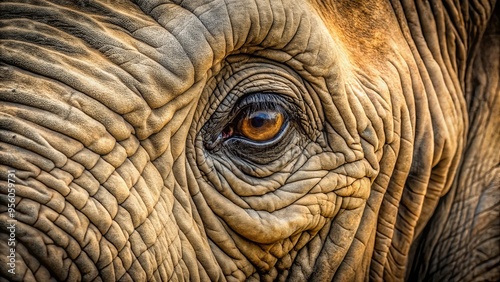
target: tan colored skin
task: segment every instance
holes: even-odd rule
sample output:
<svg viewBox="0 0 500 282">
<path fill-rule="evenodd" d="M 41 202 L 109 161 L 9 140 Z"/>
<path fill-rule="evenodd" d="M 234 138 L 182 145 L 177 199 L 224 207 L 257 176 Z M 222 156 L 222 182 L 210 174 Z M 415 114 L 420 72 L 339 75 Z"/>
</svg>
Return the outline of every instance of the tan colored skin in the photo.
<svg viewBox="0 0 500 282">
<path fill-rule="evenodd" d="M 498 19 L 494 18 L 494 3 L 419 3 L 408 1 L 215 1 L 185 1 L 178 5 L 165 1 L 53 3 L 0 3 L 2 14 L 0 57 L 0 194 L 0 222 L 7 223 L 7 169 L 16 169 L 16 276 L 7 273 L 6 256 L 0 256 L 0 273 L 10 281 L 85 280 L 191 280 L 198 281 L 239 280 L 341 281 L 364 280 L 499 280 L 499 199 L 500 127 Z M 297 115 L 280 141 L 259 149 L 248 143 L 209 147 L 207 141 L 225 127 L 218 124 L 237 103 L 253 93 L 273 93 Z M 0 232 L 0 254 L 7 253 L 8 229 Z"/>
</svg>

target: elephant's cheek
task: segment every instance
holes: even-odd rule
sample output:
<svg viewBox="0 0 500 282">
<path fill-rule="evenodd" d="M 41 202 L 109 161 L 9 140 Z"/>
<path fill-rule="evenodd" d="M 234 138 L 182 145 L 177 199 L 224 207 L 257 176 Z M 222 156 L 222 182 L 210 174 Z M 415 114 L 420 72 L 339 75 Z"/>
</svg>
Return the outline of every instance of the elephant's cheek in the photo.
<svg viewBox="0 0 500 282">
<path fill-rule="evenodd" d="M 9 154 L 2 150 L 0 161 L 4 165 L 14 165 L 16 185 L 15 206 L 16 231 L 16 274 L 13 278 L 44 281 L 54 278 L 58 280 L 83 281 L 98 279 L 109 281 L 121 279 L 130 280 L 165 279 L 174 273 L 181 275 L 191 266 L 196 266 L 195 252 L 185 237 L 180 237 L 177 219 L 173 216 L 174 210 L 179 209 L 172 191 L 179 185 L 172 172 L 173 159 L 169 151 L 156 160 L 163 165 L 161 169 L 151 161 L 149 155 L 134 136 L 116 143 L 113 149 L 106 154 L 100 155 L 84 147 L 80 142 L 55 131 L 37 126 L 18 117 L 1 115 L 0 122 L 9 126 L 9 140 L 0 144 Z M 2 254 L 7 253 L 10 232 L 2 227 L 0 247 Z M 0 182 L 0 190 L 3 200 L 8 193 L 8 184 L 5 179 Z M 185 160 L 181 157 L 177 157 L 177 171 L 184 171 Z M 9 222 L 8 213 L 4 212 L 0 215 L 0 222 Z M 6 266 L 9 258 L 1 256 L 2 267 Z M 193 222 L 188 221 L 184 230 L 193 229 Z M 184 214 L 184 220 L 191 217 L 190 213 Z M 178 194 L 186 193 L 177 189 Z"/>
<path fill-rule="evenodd" d="M 335 261 L 338 267 L 353 241 L 354 235 L 359 225 L 370 193 L 372 170 L 367 161 L 363 159 L 343 166 L 333 160 L 334 156 L 330 153 L 320 154 L 310 158 L 301 158 L 288 164 L 282 171 L 290 171 L 294 166 L 302 169 L 291 174 L 275 173 L 266 179 L 283 179 L 284 183 L 251 178 L 238 172 L 238 168 L 226 162 L 222 165 L 217 159 L 202 153 L 190 155 L 198 159 L 190 163 L 195 175 L 200 175 L 195 179 L 197 189 L 192 189 L 193 199 L 207 230 L 214 230 L 206 233 L 222 253 L 214 252 L 220 264 L 231 264 L 230 257 L 236 257 L 256 267 L 262 272 L 282 271 L 291 269 L 294 260 L 300 253 L 301 249 L 308 245 L 312 248 L 318 248 L 328 240 L 324 237 L 314 239 L 318 232 L 325 234 L 330 233 L 329 238 L 333 241 L 331 250 L 339 259 Z M 324 166 L 324 170 L 313 170 L 319 163 L 328 164 L 332 167 Z M 233 275 L 233 269 L 224 270 L 226 275 Z M 312 148 L 307 148 L 312 151 L 320 151 Z M 188 145 L 188 153 L 192 149 Z M 253 185 L 248 182 L 259 183 Z M 348 171 L 348 175 L 342 174 Z M 313 147 L 318 145 L 309 144 Z"/>
</svg>

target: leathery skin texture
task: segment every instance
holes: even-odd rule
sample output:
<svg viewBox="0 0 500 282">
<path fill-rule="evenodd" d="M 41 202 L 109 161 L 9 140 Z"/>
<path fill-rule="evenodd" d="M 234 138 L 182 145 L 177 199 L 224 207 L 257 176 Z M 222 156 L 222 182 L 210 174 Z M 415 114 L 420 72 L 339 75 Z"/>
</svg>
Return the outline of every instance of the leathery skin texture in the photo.
<svg viewBox="0 0 500 282">
<path fill-rule="evenodd" d="M 0 7 L 0 281 L 494 281 L 500 280 L 500 38 L 500 11 L 495 1 L 323 1 L 255 0 L 171 1 L 163 0 L 113 1 L 1 1 Z"/>
</svg>

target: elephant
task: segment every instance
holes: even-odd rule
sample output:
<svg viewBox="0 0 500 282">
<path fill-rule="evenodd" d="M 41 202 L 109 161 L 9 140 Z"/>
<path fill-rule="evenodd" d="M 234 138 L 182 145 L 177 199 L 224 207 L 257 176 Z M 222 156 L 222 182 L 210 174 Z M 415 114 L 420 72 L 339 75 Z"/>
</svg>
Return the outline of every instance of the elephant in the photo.
<svg viewBox="0 0 500 282">
<path fill-rule="evenodd" d="M 500 36 L 500 7 L 493 1 L 223 0 L 116 0 L 26 0 L 1 2 L 0 124 L 0 281 L 469 281 L 500 281 Z"/>
</svg>

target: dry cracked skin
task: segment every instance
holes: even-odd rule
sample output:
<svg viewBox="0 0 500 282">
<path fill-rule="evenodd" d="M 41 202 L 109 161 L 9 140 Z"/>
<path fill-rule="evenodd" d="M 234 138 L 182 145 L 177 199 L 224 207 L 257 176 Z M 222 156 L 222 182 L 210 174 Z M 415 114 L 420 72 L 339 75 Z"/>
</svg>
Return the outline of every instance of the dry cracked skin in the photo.
<svg viewBox="0 0 500 282">
<path fill-rule="evenodd" d="M 0 281 L 332 281 L 499 281 L 500 277 L 500 7 L 493 1 L 358 1 L 200 0 L 172 2 L 164 0 L 110 1 L 25 0 L 0 2 Z"/>
</svg>

